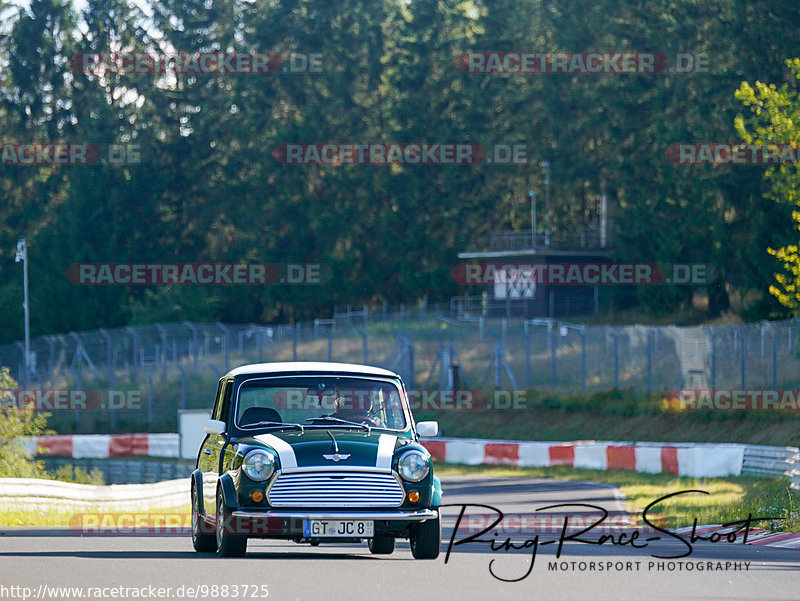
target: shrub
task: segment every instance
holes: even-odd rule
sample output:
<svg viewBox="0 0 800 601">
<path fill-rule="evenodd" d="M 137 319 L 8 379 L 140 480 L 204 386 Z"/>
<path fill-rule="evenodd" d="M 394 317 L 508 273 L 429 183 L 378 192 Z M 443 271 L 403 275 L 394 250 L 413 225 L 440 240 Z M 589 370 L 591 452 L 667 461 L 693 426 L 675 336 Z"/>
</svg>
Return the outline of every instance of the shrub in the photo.
<svg viewBox="0 0 800 601">
<path fill-rule="evenodd" d="M 59 481 L 70 482 L 81 484 L 100 485 L 105 484 L 104 476 L 102 471 L 96 468 L 88 472 L 83 468 L 70 465 L 63 465 L 56 470 L 50 477 Z"/>
<path fill-rule="evenodd" d="M 27 451 L 22 442 L 25 437 L 37 436 L 46 433 L 46 414 L 25 410 L 20 410 L 5 403 L 0 399 L 0 455 L 0 477 L 37 478 L 47 477 L 47 473 L 42 462 L 35 460 L 31 453 Z M 0 368 L 0 390 L 12 390 L 16 388 L 17 384 L 10 375 L 8 368 Z"/>
</svg>

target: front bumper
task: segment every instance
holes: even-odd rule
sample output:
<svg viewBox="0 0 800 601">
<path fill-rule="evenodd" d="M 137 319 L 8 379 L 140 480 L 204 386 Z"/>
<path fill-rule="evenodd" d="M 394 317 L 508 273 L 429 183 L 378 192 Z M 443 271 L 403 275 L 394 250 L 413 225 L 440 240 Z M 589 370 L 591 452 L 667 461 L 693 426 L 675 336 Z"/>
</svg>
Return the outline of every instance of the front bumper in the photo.
<svg viewBox="0 0 800 601">
<path fill-rule="evenodd" d="M 231 515 L 236 518 L 242 518 L 268 520 L 272 519 L 291 520 L 324 519 L 333 520 L 340 519 L 344 520 L 407 521 L 423 521 L 437 518 L 439 514 L 437 509 L 395 510 L 391 511 L 383 510 L 369 510 L 335 511 L 306 509 L 298 510 L 271 509 L 267 511 L 247 510 L 234 510 Z"/>
<path fill-rule="evenodd" d="M 409 510 L 398 509 L 394 510 L 381 510 L 355 509 L 350 511 L 317 509 L 234 510 L 231 514 L 225 516 L 225 525 L 232 532 L 255 538 L 278 537 L 300 538 L 303 534 L 303 521 L 308 520 L 374 520 L 376 533 L 389 532 L 401 532 L 412 524 L 438 518 L 439 514 L 437 509 L 422 508 Z"/>
</svg>

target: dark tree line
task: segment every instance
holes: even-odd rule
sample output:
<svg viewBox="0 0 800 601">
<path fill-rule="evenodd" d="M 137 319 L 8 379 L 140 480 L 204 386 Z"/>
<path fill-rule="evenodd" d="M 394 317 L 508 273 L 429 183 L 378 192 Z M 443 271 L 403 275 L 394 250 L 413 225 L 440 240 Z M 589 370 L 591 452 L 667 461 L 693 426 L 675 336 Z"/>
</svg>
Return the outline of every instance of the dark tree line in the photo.
<svg viewBox="0 0 800 601">
<path fill-rule="evenodd" d="M 764 250 L 792 241 L 791 207 L 764 198 L 763 167 L 676 166 L 665 158 L 669 145 L 685 142 L 736 142 L 734 118 L 744 110 L 733 94 L 742 81 L 790 82 L 784 59 L 797 55 L 800 7 L 790 3 L 600 0 L 585 1 L 341 0 L 168 0 L 148 3 L 146 12 L 124 0 L 91 0 L 77 13 L 67 0 L 32 0 L 29 9 L 19 10 L 0 1 L 0 142 L 138 144 L 140 164 L 68 167 L 0 165 L 0 301 L 0 331 L 4 341 L 21 338 L 21 274 L 12 257 L 17 236 L 26 234 L 30 243 L 33 335 L 161 320 L 284 321 L 321 316 L 335 304 L 448 298 L 458 290 L 449 273 L 460 250 L 485 246 L 491 230 L 528 227 L 527 187 L 542 192 L 540 160 L 552 163 L 553 227 L 565 230 L 581 228 L 605 184 L 615 214 L 615 257 L 626 262 L 713 263 L 715 280 L 709 288 L 709 315 L 727 311 L 732 290 L 747 298 L 746 319 L 775 317 L 781 308 L 766 292 L 779 265 Z M 69 264 L 87 262 L 203 262 L 322 263 L 329 273 L 322 286 L 210 287 L 75 286 L 64 275 Z M 527 145 L 528 164 L 507 166 L 285 166 L 271 155 L 278 143 L 339 142 L 454 142 Z M 706 55 L 709 73 L 637 75 L 475 75 L 456 69 L 455 57 L 469 50 L 552 52 L 633 51 Z M 275 52 L 285 60 L 293 53 L 322 55 L 322 72 L 266 75 L 106 73 L 103 77 L 70 69 L 70 58 L 78 53 L 107 52 Z M 688 303 L 690 287 L 651 287 L 640 294 L 641 307 L 655 316 Z"/>
</svg>

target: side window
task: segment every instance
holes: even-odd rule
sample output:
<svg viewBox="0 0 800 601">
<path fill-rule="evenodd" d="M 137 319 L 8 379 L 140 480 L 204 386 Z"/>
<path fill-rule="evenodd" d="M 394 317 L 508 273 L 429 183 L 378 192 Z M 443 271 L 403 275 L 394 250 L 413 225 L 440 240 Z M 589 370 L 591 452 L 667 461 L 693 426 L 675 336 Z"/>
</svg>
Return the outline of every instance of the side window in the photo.
<svg viewBox="0 0 800 601">
<path fill-rule="evenodd" d="M 222 393 L 224 382 L 220 379 L 218 386 L 217 392 L 215 398 L 214 406 L 212 412 L 212 418 L 216 420 L 220 420 L 221 408 L 222 402 L 221 404 Z"/>
<path fill-rule="evenodd" d="M 213 413 L 213 419 L 225 421 L 229 413 L 231 395 L 232 385 L 232 380 L 229 379 L 225 380 L 221 380 L 218 387 Z"/>
<path fill-rule="evenodd" d="M 221 416 L 219 419 L 227 421 L 230 415 L 230 409 L 233 385 L 232 379 L 229 379 L 224 382 L 224 389 L 223 391 Z"/>
</svg>

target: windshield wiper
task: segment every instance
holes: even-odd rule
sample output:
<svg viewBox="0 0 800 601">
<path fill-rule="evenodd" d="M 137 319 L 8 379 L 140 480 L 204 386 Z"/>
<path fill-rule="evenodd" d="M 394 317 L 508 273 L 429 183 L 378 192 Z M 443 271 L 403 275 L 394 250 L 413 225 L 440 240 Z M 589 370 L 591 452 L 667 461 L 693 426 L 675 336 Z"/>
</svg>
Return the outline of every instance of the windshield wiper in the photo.
<svg viewBox="0 0 800 601">
<path fill-rule="evenodd" d="M 303 424 L 295 423 L 287 423 L 264 420 L 251 424 L 247 424 L 240 427 L 245 428 L 252 428 L 268 426 L 268 427 L 272 427 L 275 429 L 300 429 L 301 433 L 303 432 L 304 428 Z"/>
<path fill-rule="evenodd" d="M 334 423 L 349 426 L 356 427 L 367 430 L 369 433 L 371 430 L 371 426 L 363 423 L 355 422 L 331 416 L 322 416 L 305 419 L 305 421 L 314 423 L 318 421 Z"/>
</svg>

